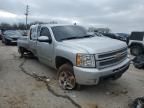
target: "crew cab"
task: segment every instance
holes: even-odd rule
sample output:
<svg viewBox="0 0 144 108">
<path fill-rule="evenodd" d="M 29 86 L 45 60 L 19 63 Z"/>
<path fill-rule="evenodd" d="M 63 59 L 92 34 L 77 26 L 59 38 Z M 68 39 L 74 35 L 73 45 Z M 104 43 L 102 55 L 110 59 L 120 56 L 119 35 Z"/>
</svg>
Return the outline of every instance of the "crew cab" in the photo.
<svg viewBox="0 0 144 108">
<path fill-rule="evenodd" d="M 128 49 L 126 43 L 122 42 L 121 41 L 112 39 L 102 36 L 101 37 L 96 35 L 88 34 L 86 29 L 84 27 L 77 25 L 64 25 L 52 24 L 54 25 L 47 24 L 43 24 L 41 25 L 35 25 L 31 26 L 29 35 L 26 39 L 26 37 L 21 37 L 18 41 L 18 47 L 19 53 L 20 53 L 22 57 L 26 52 L 30 52 L 35 56 L 43 63 L 47 64 L 49 66 L 58 70 L 58 81 L 61 88 L 70 90 L 71 89 L 75 89 L 77 85 L 96 85 L 102 80 L 109 78 L 113 79 L 117 79 L 121 77 L 123 74 L 129 67 L 130 61 L 128 57 Z"/>
</svg>

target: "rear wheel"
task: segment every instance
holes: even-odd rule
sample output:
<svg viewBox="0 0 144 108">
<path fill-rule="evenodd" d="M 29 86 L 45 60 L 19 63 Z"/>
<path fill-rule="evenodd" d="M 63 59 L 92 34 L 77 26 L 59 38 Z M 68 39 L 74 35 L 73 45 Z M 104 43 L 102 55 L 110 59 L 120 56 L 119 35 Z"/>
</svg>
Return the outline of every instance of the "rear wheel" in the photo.
<svg viewBox="0 0 144 108">
<path fill-rule="evenodd" d="M 20 57 L 21 59 L 24 55 L 24 49 L 19 47 L 18 46 L 18 51 L 20 55 Z"/>
<path fill-rule="evenodd" d="M 132 46 L 130 49 L 131 54 L 135 56 L 141 55 L 143 52 L 143 48 L 139 45 L 135 45 L 136 46 Z"/>
<path fill-rule="evenodd" d="M 71 90 L 76 88 L 76 80 L 74 74 L 72 65 L 68 64 L 64 64 L 61 66 L 60 67 L 58 70 L 58 81 L 61 88 L 67 90 Z"/>
</svg>

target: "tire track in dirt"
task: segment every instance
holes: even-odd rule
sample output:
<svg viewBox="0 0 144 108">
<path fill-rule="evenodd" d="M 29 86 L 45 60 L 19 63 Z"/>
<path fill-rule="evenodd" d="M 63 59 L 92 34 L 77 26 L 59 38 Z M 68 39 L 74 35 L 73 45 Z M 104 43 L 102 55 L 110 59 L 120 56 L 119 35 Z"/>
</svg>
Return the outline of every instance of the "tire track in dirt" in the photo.
<svg viewBox="0 0 144 108">
<path fill-rule="evenodd" d="M 69 100 L 76 108 L 82 108 L 79 104 L 74 101 L 70 96 L 66 95 L 61 95 L 55 92 L 47 82 L 44 78 L 37 75 L 36 74 L 34 75 L 27 72 L 24 67 L 23 67 L 26 61 L 26 59 L 24 59 L 24 60 L 19 66 L 19 67 L 23 73 L 24 73 L 37 80 L 42 81 L 46 84 L 48 91 L 54 95 L 54 96 L 58 97 Z"/>
</svg>

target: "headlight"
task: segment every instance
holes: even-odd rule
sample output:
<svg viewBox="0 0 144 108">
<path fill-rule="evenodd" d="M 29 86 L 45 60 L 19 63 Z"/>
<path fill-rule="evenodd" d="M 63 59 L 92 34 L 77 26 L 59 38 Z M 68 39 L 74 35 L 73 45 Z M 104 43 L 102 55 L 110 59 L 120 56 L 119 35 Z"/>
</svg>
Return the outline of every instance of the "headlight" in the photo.
<svg viewBox="0 0 144 108">
<path fill-rule="evenodd" d="M 88 67 L 92 68 L 96 67 L 95 60 L 95 56 L 92 54 L 79 54 L 81 53 L 77 54 L 76 59 L 76 65 L 80 67 Z"/>
</svg>

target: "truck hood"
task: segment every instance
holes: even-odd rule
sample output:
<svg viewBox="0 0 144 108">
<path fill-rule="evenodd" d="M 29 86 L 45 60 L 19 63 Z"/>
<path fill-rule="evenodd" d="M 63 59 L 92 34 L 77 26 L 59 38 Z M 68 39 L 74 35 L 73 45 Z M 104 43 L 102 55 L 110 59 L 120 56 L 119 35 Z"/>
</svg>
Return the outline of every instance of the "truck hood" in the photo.
<svg viewBox="0 0 144 108">
<path fill-rule="evenodd" d="M 111 51 L 116 50 L 127 47 L 126 43 L 123 42 L 118 40 L 112 39 L 105 37 L 94 37 L 90 38 L 76 39 L 69 40 L 66 40 L 62 42 L 64 44 L 62 45 L 71 46 L 69 47 L 77 49 L 81 50 L 81 49 L 85 50 L 89 53 L 93 54 L 107 52 Z"/>
</svg>

